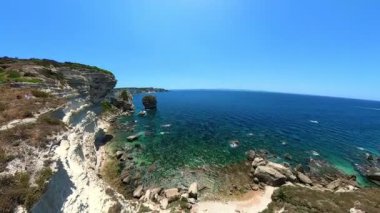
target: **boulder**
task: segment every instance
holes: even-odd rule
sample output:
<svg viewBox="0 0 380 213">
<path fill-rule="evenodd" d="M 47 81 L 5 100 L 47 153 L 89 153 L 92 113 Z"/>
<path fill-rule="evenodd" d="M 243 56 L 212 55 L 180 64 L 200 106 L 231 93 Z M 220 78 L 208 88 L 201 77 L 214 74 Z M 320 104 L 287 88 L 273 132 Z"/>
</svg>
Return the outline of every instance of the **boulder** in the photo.
<svg viewBox="0 0 380 213">
<path fill-rule="evenodd" d="M 146 190 L 146 191 L 144 196 L 139 199 L 142 199 L 144 201 L 148 201 L 152 199 L 152 193 L 150 189 Z"/>
<path fill-rule="evenodd" d="M 122 179 L 122 182 L 126 184 L 130 183 L 131 179 L 131 177 L 130 176 L 126 176 L 126 177 Z"/>
<path fill-rule="evenodd" d="M 121 161 L 126 161 L 128 158 L 127 154 L 124 153 L 124 155 L 123 153 L 119 159 Z"/>
<path fill-rule="evenodd" d="M 188 201 L 190 204 L 195 204 L 196 203 L 196 199 L 192 198 L 189 198 Z"/>
<path fill-rule="evenodd" d="M 164 190 L 165 197 L 167 198 L 169 203 L 177 200 L 180 198 L 180 194 L 178 188 L 171 188 L 173 189 L 168 189 Z"/>
<path fill-rule="evenodd" d="M 191 184 L 188 190 L 189 196 L 190 198 L 194 198 L 197 199 L 198 187 L 197 182 L 195 182 Z"/>
<path fill-rule="evenodd" d="M 304 174 L 300 172 L 298 172 L 297 175 L 297 177 L 300 181 L 301 182 L 305 184 L 308 184 L 312 185 L 312 182 L 310 178 Z"/>
<path fill-rule="evenodd" d="M 338 180 L 335 180 L 329 183 L 326 187 L 327 189 L 334 190 L 338 188 L 342 183 L 342 180 L 340 179 L 336 179 Z"/>
<path fill-rule="evenodd" d="M 133 197 L 136 198 L 140 198 L 143 194 L 143 187 L 144 186 L 140 185 L 134 190 L 133 195 Z"/>
<path fill-rule="evenodd" d="M 376 172 L 373 172 L 366 175 L 367 178 L 378 185 L 380 185 L 380 171 Z"/>
<path fill-rule="evenodd" d="M 304 171 L 303 166 L 300 164 L 299 164 L 295 166 L 294 170 L 297 172 L 302 172 L 303 174 Z"/>
<path fill-rule="evenodd" d="M 256 157 L 253 161 L 252 163 L 252 167 L 255 168 L 259 166 L 265 166 L 267 163 L 267 161 L 260 157 Z"/>
<path fill-rule="evenodd" d="M 270 167 L 278 171 L 287 177 L 287 179 L 291 181 L 295 181 L 297 178 L 292 172 L 290 169 L 280 164 L 271 162 L 268 162 L 266 166 Z"/>
<path fill-rule="evenodd" d="M 284 184 L 286 182 L 287 178 L 287 177 L 275 169 L 272 168 L 267 166 L 258 166 L 255 171 L 254 176 L 258 178 L 260 182 L 263 182 L 270 185 L 275 186 L 280 186 Z"/>
<path fill-rule="evenodd" d="M 253 178 L 254 183 L 258 184 L 259 183 L 259 179 L 256 177 Z"/>
<path fill-rule="evenodd" d="M 163 198 L 160 202 L 161 208 L 164 210 L 166 210 L 168 206 L 169 202 L 169 200 L 167 198 Z"/>
<path fill-rule="evenodd" d="M 250 150 L 246 152 L 247 158 L 247 160 L 252 161 L 255 159 L 256 154 L 254 150 Z"/>
<path fill-rule="evenodd" d="M 116 154 L 117 159 L 120 159 L 124 153 L 124 151 L 117 151 Z"/>
<path fill-rule="evenodd" d="M 181 195 L 181 200 L 184 199 L 188 199 L 189 198 L 189 194 L 187 193 L 185 193 Z"/>
</svg>

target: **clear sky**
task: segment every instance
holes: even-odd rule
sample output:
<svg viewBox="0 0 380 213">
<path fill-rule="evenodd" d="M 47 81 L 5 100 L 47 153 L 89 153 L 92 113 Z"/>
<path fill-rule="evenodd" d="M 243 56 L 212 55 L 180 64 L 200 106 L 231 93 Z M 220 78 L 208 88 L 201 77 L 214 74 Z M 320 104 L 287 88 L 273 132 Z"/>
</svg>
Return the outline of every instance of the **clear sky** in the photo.
<svg viewBox="0 0 380 213">
<path fill-rule="evenodd" d="M 171 89 L 219 89 L 217 88 L 259 90 L 337 96 L 380 100 L 380 0 L 374 0 L 127 0 L 114 0 L 110 1 L 98 0 L 9 0 L 1 2 L 0 23 L 0 56 L 48 58 L 60 61 L 71 61 L 94 65 L 113 71 L 119 81 L 117 86 L 153 86 Z"/>
</svg>

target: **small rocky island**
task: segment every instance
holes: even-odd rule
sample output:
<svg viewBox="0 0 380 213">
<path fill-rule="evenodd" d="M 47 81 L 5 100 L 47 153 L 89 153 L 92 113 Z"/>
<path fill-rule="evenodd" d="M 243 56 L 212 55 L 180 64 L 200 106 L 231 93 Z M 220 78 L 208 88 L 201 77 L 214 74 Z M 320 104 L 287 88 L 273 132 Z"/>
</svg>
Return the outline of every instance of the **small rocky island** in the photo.
<svg viewBox="0 0 380 213">
<path fill-rule="evenodd" d="M 134 88 L 113 90 L 116 84 L 115 76 L 111 72 L 97 67 L 67 62 L 62 63 L 51 60 L 6 58 L 0 58 L 0 139 L 0 212 L 7 212 L 203 212 L 221 209 L 230 212 L 379 212 L 380 206 L 379 188 L 375 186 L 364 188 L 357 184 L 357 176 L 347 176 L 323 160 L 311 158 L 303 164 L 294 165 L 286 162 L 278 162 L 274 154 L 264 150 L 248 150 L 242 162 L 224 167 L 213 168 L 206 166 L 183 172 L 184 178 L 187 174 L 203 176 L 212 171 L 214 176 L 221 177 L 223 184 L 215 191 L 200 178 L 185 185 L 163 186 L 150 184 L 143 180 L 142 175 L 158 169 L 155 165 L 150 165 L 144 170 L 137 169 L 135 156 L 145 151 L 144 147 L 137 143 L 146 133 L 135 131 L 135 119 L 125 123 L 117 123 L 119 116 L 130 117 L 134 115 L 133 95 L 140 92 L 149 93 L 165 90 L 150 88 L 138 89 Z M 357 165 L 359 170 L 375 183 L 379 182 L 379 159 L 373 156 L 367 156 L 367 164 Z M 126 143 L 121 146 L 113 146 L 113 132 L 114 128 L 123 128 L 132 134 L 125 137 Z M 154 96 L 148 95 L 141 100 L 145 108 L 155 113 L 157 106 L 157 100 Z M 291 159 L 291 155 L 286 155 L 285 159 Z M 164 124 L 165 129 L 171 124 Z"/>
</svg>

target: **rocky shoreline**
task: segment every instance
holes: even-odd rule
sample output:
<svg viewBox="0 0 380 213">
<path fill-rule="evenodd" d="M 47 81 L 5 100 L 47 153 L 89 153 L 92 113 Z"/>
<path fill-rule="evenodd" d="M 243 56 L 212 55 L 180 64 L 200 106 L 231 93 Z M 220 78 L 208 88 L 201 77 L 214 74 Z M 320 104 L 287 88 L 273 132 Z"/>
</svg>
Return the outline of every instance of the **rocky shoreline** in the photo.
<svg viewBox="0 0 380 213">
<path fill-rule="evenodd" d="M 143 174 L 152 172 L 158 168 L 155 164 L 140 168 L 136 166 L 135 157 L 144 151 L 142 145 L 134 142 L 143 134 L 134 132 L 136 123 L 132 121 L 125 124 L 118 124 L 117 118 L 124 115 L 130 116 L 134 108 L 131 94 L 120 90 L 116 94 L 112 93 L 116 80 L 113 75 L 106 71 L 95 67 L 71 63 L 60 63 L 48 60 L 24 60 L 5 58 L 0 61 L 5 73 L 18 74 L 17 81 L 11 83 L 3 90 L 13 92 L 10 99 L 20 105 L 21 102 L 38 104 L 56 101 L 47 109 L 35 107 L 37 111 L 25 113 L 28 118 L 20 118 L 15 115 L 14 119 L 5 120 L 0 132 L 2 136 L 4 162 L 0 177 L 7 181 L 15 179 L 21 174 L 28 177 L 27 184 L 32 192 L 25 192 L 28 196 L 37 195 L 29 200 L 10 205 L 6 201 L 1 204 L 7 207 L 6 212 L 12 212 L 16 206 L 16 212 L 92 212 L 177 212 L 202 211 L 212 207 L 231 209 L 235 211 L 241 203 L 226 202 L 230 200 L 239 200 L 248 194 L 249 205 L 262 210 L 273 200 L 277 208 L 287 202 L 279 192 L 286 191 L 290 188 L 310 190 L 316 193 L 344 194 L 351 193 L 365 193 L 356 182 L 356 177 L 345 175 L 324 161 L 311 158 L 306 165 L 292 165 L 273 161 L 270 154 L 264 150 L 251 150 L 246 153 L 246 161 L 216 169 L 206 165 L 199 168 L 178 168 L 182 173 L 180 178 L 193 177 L 178 185 L 174 186 L 149 184 L 143 178 Z M 379 181 L 379 158 L 367 155 L 368 164 L 358 165 L 358 169 L 370 179 L 375 182 Z M 122 128 L 130 131 L 133 136 L 126 146 L 115 148 L 109 146 L 112 142 L 112 128 Z M 30 141 L 37 133 L 38 127 L 43 127 L 50 131 L 46 138 L 34 140 L 41 143 L 36 145 Z M 211 170 L 220 180 L 220 189 L 213 189 L 213 180 L 202 181 Z M 3 197 L 14 196 L 12 188 L 2 185 L 7 192 Z M 26 137 L 21 134 L 33 127 L 35 131 Z M 252 198 L 263 202 L 252 204 Z M 21 200 L 26 195 L 22 194 L 15 197 Z M 35 82 L 17 82 L 21 79 Z M 9 135 L 13 138 L 9 145 Z M 360 209 L 360 205 L 355 205 L 355 209 Z M 362 202 L 371 204 L 371 200 Z M 33 91 L 38 87 L 41 91 Z M 50 117 L 44 117 L 48 112 Z M 205 201 L 216 202 L 210 204 Z M 21 126 L 26 129 L 17 129 Z"/>
</svg>

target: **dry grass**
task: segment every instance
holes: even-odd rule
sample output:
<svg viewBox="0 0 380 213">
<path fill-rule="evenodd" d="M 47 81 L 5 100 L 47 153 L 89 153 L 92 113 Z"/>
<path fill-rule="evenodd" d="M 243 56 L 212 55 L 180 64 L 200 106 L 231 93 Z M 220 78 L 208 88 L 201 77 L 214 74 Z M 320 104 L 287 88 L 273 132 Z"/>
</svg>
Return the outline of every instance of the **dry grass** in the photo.
<svg viewBox="0 0 380 213">
<path fill-rule="evenodd" d="M 124 195 L 128 195 L 128 193 L 125 186 L 122 182 L 120 178 L 121 169 L 121 165 L 119 161 L 115 158 L 110 156 L 108 156 L 107 160 L 104 165 L 101 172 L 103 177 L 105 181 L 111 185 L 113 189 L 114 189 L 118 192 Z"/>
<path fill-rule="evenodd" d="M 380 192 L 380 188 L 362 189 L 354 192 L 340 193 L 336 193 L 327 191 L 323 192 L 300 187 L 283 186 L 272 195 L 273 201 L 265 212 L 271 213 L 284 207 L 289 212 L 327 212 L 345 213 L 359 203 L 360 203 L 359 208 L 369 213 L 374 212 L 380 212 L 380 196 L 378 196 Z"/>
<path fill-rule="evenodd" d="M 47 182 L 53 174 L 51 169 L 48 166 L 37 173 L 36 186 L 30 186 L 30 176 L 26 173 L 17 173 L 13 175 L 4 176 L 0 177 L 0 212 L 14 212 L 15 207 L 19 205 L 24 205 L 29 210 L 35 202 L 39 199 L 44 192 L 47 186 Z"/>
<path fill-rule="evenodd" d="M 3 125 L 10 121 L 17 119 L 21 119 L 31 117 L 36 113 L 43 108 L 54 108 L 59 106 L 63 104 L 64 100 L 51 96 L 44 92 L 32 89 L 20 88 L 13 88 L 6 86 L 1 86 L 0 89 L 0 125 Z"/>
<path fill-rule="evenodd" d="M 52 136 L 66 129 L 65 124 L 60 120 L 56 119 L 48 113 L 39 117 L 36 123 L 20 125 L 8 130 L 2 131 L 0 133 L 0 146 L 10 146 L 8 145 L 16 146 L 20 142 L 25 142 L 30 145 L 37 147 L 45 147 L 49 141 L 47 137 Z"/>
</svg>

